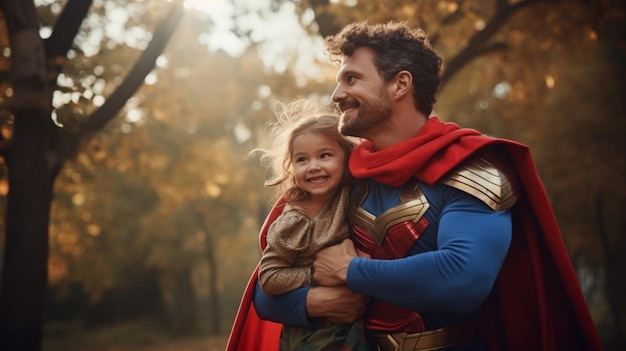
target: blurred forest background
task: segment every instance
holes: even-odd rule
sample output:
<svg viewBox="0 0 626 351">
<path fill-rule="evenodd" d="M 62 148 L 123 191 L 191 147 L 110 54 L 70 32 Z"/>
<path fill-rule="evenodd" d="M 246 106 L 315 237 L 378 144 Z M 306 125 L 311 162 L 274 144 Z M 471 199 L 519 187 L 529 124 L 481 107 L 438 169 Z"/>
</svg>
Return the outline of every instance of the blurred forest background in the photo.
<svg viewBox="0 0 626 351">
<path fill-rule="evenodd" d="M 626 254 L 626 216 L 623 208 L 626 201 L 626 6 L 623 0 L 379 0 L 185 0 L 0 0 L 0 209 L 0 269 L 0 350 L 144 350 L 164 350 L 176 340 L 188 340 L 187 349 L 179 345 L 170 349 L 222 350 L 245 285 L 259 257 L 258 230 L 270 207 L 273 193 L 263 187 L 265 172 L 258 159 L 247 157 L 252 148 L 267 145 L 265 123 L 273 117 L 268 102 L 306 96 L 329 104 L 337 67 L 323 53 L 322 39 L 352 21 L 368 20 L 371 24 L 401 19 L 428 32 L 436 50 L 444 59 L 444 84 L 434 111 L 441 119 L 528 144 L 550 197 L 591 312 L 607 350 L 623 349 L 626 330 Z"/>
</svg>

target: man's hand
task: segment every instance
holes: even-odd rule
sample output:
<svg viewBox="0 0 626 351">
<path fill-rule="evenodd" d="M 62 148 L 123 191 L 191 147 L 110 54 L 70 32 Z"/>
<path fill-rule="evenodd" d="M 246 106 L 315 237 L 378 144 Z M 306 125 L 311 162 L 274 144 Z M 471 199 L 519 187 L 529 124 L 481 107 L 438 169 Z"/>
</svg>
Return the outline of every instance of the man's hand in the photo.
<svg viewBox="0 0 626 351">
<path fill-rule="evenodd" d="M 368 299 L 365 295 L 352 293 L 346 286 L 338 286 L 332 287 L 318 286 L 310 289 L 306 298 L 306 302 L 307 314 L 311 317 L 322 317 L 334 323 L 347 324 L 352 323 L 365 313 L 367 307 Z"/>
<path fill-rule="evenodd" d="M 348 266 L 350 262 L 357 254 L 354 244 L 350 239 L 346 239 L 341 243 L 319 251 L 316 255 L 315 261 L 313 263 L 313 278 L 319 285 L 328 286 L 338 286 L 346 284 Z"/>
</svg>

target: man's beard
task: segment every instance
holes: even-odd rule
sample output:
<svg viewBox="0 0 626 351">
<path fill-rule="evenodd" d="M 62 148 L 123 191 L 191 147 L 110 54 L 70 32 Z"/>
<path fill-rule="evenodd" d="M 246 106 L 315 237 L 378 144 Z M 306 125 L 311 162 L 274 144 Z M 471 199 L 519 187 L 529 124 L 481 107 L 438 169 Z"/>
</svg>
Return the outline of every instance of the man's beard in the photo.
<svg viewBox="0 0 626 351">
<path fill-rule="evenodd" d="M 347 120 L 345 114 L 341 119 L 340 130 L 343 135 L 366 138 L 367 139 L 373 129 L 388 119 L 392 112 L 390 100 L 385 90 L 381 90 L 378 99 L 371 103 L 365 102 L 359 103 L 358 105 L 354 102 L 358 109 L 357 115 Z"/>
</svg>

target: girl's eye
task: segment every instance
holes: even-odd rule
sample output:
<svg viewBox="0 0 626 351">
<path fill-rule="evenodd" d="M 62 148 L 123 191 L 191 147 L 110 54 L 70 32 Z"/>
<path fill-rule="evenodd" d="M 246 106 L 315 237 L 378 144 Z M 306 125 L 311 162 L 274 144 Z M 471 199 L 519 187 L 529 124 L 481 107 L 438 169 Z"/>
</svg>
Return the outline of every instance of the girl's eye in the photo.
<svg viewBox="0 0 626 351">
<path fill-rule="evenodd" d="M 333 156 L 329 153 L 324 153 L 320 155 L 320 158 L 325 158 Z"/>
<path fill-rule="evenodd" d="M 295 160 L 296 163 L 301 163 L 306 161 L 306 158 L 302 157 L 297 157 Z"/>
</svg>

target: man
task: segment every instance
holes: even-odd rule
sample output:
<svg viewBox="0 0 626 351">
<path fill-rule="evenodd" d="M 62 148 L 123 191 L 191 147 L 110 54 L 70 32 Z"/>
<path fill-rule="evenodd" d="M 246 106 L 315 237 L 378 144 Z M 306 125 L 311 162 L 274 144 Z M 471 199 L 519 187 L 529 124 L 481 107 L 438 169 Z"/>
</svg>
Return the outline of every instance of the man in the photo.
<svg viewBox="0 0 626 351">
<path fill-rule="evenodd" d="M 337 76 L 338 83 L 332 98 L 342 112 L 341 133 L 365 139 L 353 152 L 350 159 L 350 169 L 357 181 L 352 192 L 348 214 L 353 238 L 322 251 L 315 257 L 313 279 L 320 285 L 276 297 L 267 296 L 255 287 L 255 274 L 251 280 L 230 338 L 228 350 L 277 350 L 273 340 L 282 323 L 314 327 L 320 319 L 349 323 L 363 316 L 372 350 L 602 350 L 601 345 L 578 284 L 553 213 L 527 147 L 511 141 L 486 137 L 471 129 L 463 129 L 430 116 L 440 82 L 441 59 L 434 53 L 423 30 L 412 30 L 402 23 L 369 26 L 365 23 L 355 23 L 325 40 L 329 53 L 342 61 Z M 270 223 L 280 211 L 276 206 L 266 222 Z M 281 323 L 258 321 L 258 316 Z M 264 247 L 264 231 L 260 243 Z"/>
</svg>

